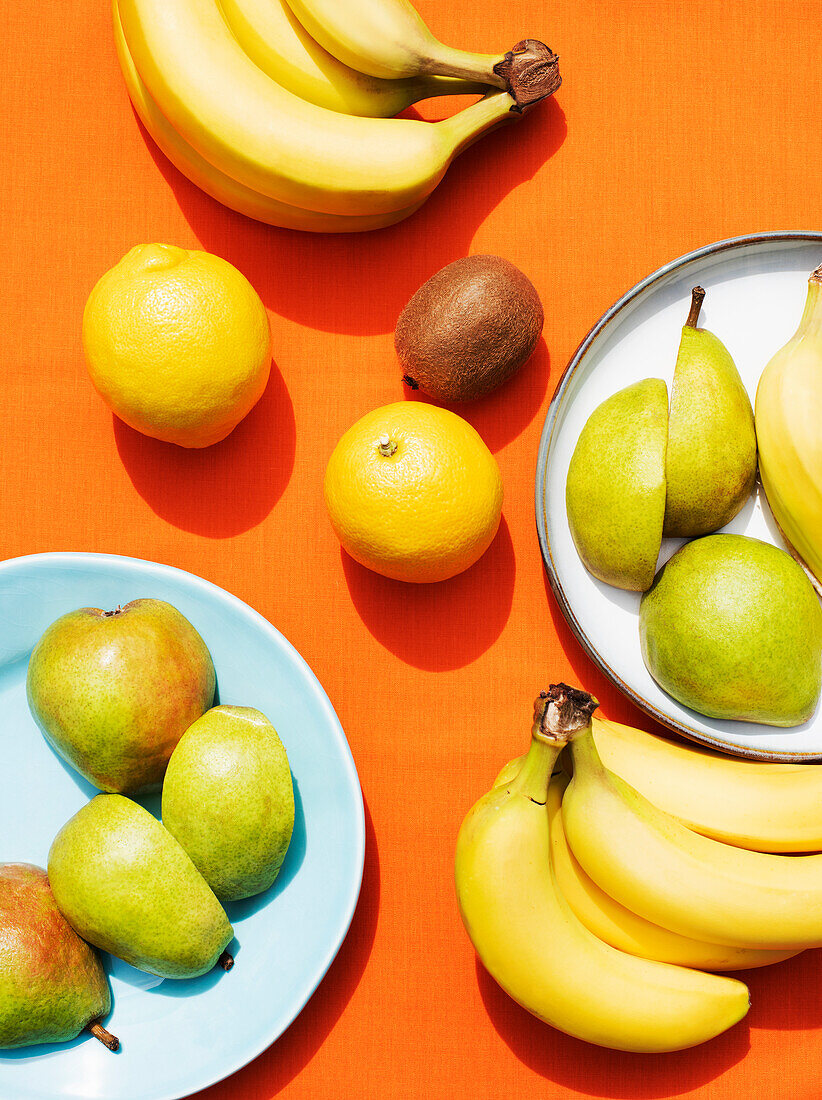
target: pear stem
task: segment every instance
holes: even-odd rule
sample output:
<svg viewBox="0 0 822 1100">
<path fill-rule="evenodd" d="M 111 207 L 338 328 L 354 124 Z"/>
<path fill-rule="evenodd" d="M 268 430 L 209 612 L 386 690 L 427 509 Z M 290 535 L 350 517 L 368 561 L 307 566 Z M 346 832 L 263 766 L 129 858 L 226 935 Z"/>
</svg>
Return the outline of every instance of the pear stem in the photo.
<svg viewBox="0 0 822 1100">
<path fill-rule="evenodd" d="M 86 1030 L 111 1051 L 115 1052 L 119 1050 L 120 1042 L 117 1037 L 105 1029 L 98 1019 L 92 1021 L 86 1026 Z"/>
<path fill-rule="evenodd" d="M 700 312 L 705 296 L 705 290 L 700 286 L 695 286 L 692 291 L 692 296 L 690 310 L 686 322 L 686 327 L 695 328 L 697 327 Z"/>
<path fill-rule="evenodd" d="M 234 964 L 234 958 L 226 949 L 220 956 L 217 961 L 217 965 L 227 972 L 233 968 Z"/>
</svg>

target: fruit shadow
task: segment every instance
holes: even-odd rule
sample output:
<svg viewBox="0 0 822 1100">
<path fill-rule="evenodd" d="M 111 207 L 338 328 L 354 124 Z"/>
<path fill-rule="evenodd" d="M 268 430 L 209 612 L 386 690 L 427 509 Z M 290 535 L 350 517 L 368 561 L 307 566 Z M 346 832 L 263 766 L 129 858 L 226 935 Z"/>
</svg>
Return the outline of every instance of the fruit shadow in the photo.
<svg viewBox="0 0 822 1100">
<path fill-rule="evenodd" d="M 541 338 L 532 355 L 519 371 L 498 390 L 473 402 L 440 402 L 417 390 L 404 386 L 404 397 L 409 400 L 418 400 L 450 409 L 468 421 L 479 433 L 491 451 L 496 453 L 519 436 L 528 426 L 540 410 L 547 391 L 550 374 L 550 358 L 544 339 Z"/>
<path fill-rule="evenodd" d="M 636 1054 L 599 1048 L 561 1033 L 534 1017 L 510 998 L 497 984 L 477 959 L 476 965 L 479 990 L 490 1019 L 501 1038 L 520 1061 L 542 1077 L 578 1093 L 617 1100 L 645 1100 L 682 1095 L 717 1078 L 744 1059 L 750 1047 L 748 1017 L 721 1035 L 695 1048 L 663 1054 Z"/>
<path fill-rule="evenodd" d="M 115 440 L 119 455 L 136 490 L 157 515 L 180 529 L 213 538 L 228 538 L 258 525 L 267 516 L 288 485 L 294 464 L 296 437 L 294 411 L 286 385 L 276 363 L 272 362 L 269 384 L 259 402 L 225 440 L 204 449 L 189 449 L 149 438 L 113 417 Z"/>
<path fill-rule="evenodd" d="M 601 671 L 587 654 L 571 629 L 564 616 L 551 587 L 547 571 L 543 569 L 543 578 L 549 612 L 556 635 L 560 643 L 561 649 L 574 674 L 574 685 L 594 695 L 599 702 L 603 713 L 613 721 L 625 723 L 652 732 L 660 733 L 678 740 L 671 732 L 655 723 L 650 717 L 634 705 Z"/>
<path fill-rule="evenodd" d="M 34 1061 L 39 1062 L 44 1058 L 62 1054 L 86 1043 L 98 1044 L 98 1040 L 91 1036 L 87 1031 L 83 1030 L 77 1037 L 66 1042 L 43 1044 L 38 1044 L 12 1049 L 0 1049 L 0 1065 L 4 1061 L 17 1061 L 21 1062 Z M 117 1051 L 106 1051 L 107 1054 L 120 1054 L 123 1048 L 121 1044 Z M 107 1026 L 108 1017 L 102 1017 L 103 1026 Z"/>
<path fill-rule="evenodd" d="M 477 226 L 512 190 L 532 177 L 561 146 L 567 130 L 564 112 L 553 98 L 514 123 L 489 134 L 455 160 L 434 193 L 416 214 L 396 226 L 361 234 L 315 234 L 271 227 L 226 209 L 195 186 L 166 159 L 137 120 L 153 159 L 177 198 L 180 209 L 203 247 L 229 260 L 247 276 L 270 309 L 305 326 L 325 331 L 364 334 L 392 331 L 401 308 L 423 281 L 451 260 L 468 253 Z M 532 236 L 549 235 L 548 208 L 532 204 L 523 231 Z M 454 111 L 455 104 L 426 104 L 426 113 Z"/>
<path fill-rule="evenodd" d="M 772 966 L 736 973 L 731 976 L 740 978 L 750 989 L 752 1007 L 746 1019 L 751 1028 L 774 1030 L 808 1030 L 822 1026 L 822 950 L 808 950 L 792 958 Z"/>
<path fill-rule="evenodd" d="M 41 735 L 44 739 L 50 751 L 65 773 L 88 800 L 92 799 L 101 793 L 100 789 L 87 780 L 70 764 L 59 754 L 50 741 L 41 731 Z"/>
<path fill-rule="evenodd" d="M 271 1046 L 247 1066 L 222 1082 L 196 1094 L 197 1100 L 235 1100 L 239 1096 L 263 1095 L 273 1097 L 287 1087 L 312 1059 L 341 1016 L 358 985 L 369 959 L 376 932 L 380 895 L 380 870 L 376 835 L 367 802 L 364 798 L 365 824 L 365 856 L 362 885 L 357 906 L 348 933 L 331 965 L 307 1005 L 290 1026 Z"/>
<path fill-rule="evenodd" d="M 507 522 L 503 516 L 493 543 L 480 560 L 469 569 L 449 580 L 430 584 L 412 584 L 386 578 L 362 566 L 341 549 L 342 566 L 352 601 L 366 627 L 379 642 L 407 664 L 429 671 L 451 670 L 470 664 L 491 646 L 504 628 L 511 610 L 516 569 L 513 546 Z"/>
<path fill-rule="evenodd" d="M 277 877 L 269 889 L 252 897 L 226 903 L 225 908 L 230 921 L 233 925 L 253 915 L 284 891 L 299 871 L 306 855 L 307 839 L 306 820 L 298 781 L 292 774 L 295 814 L 292 835 L 285 859 Z"/>
</svg>

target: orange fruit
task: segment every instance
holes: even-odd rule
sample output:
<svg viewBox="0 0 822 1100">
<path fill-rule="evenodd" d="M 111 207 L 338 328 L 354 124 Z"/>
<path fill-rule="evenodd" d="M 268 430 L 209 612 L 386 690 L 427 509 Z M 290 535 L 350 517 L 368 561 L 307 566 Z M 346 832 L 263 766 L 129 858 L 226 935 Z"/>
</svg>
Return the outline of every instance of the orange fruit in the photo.
<svg viewBox="0 0 822 1100">
<path fill-rule="evenodd" d="M 372 411 L 355 423 L 341 438 L 329 459 L 323 492 L 331 523 L 344 549 L 359 563 L 387 577 L 418 583 L 446 580 L 473 565 L 492 543 L 500 522 L 503 493 L 498 464 L 476 430 L 454 412 L 419 402 L 397 402 Z"/>
<path fill-rule="evenodd" d="M 231 264 L 215 255 L 164 244 L 135 245 L 119 263 L 103 275 L 91 292 L 84 311 L 82 337 L 88 369 L 96 389 L 119 418 L 141 433 L 186 447 L 201 448 L 225 438 L 258 401 L 266 387 L 270 369 L 271 335 L 266 309 L 250 282 Z"/>
</svg>

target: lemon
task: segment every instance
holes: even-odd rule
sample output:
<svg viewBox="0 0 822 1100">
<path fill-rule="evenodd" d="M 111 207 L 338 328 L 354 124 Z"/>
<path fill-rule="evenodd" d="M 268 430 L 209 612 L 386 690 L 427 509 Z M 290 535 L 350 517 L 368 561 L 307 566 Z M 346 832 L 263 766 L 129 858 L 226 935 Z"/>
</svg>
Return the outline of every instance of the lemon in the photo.
<svg viewBox="0 0 822 1100">
<path fill-rule="evenodd" d="M 323 492 L 331 523 L 344 549 L 359 563 L 385 576 L 413 583 L 447 580 L 475 563 L 491 544 L 499 526 L 503 495 L 502 482 L 496 461 L 475 429 L 455 413 L 423 402 L 400 402 L 377 409 L 358 420 L 341 438 L 329 459 Z"/>
<path fill-rule="evenodd" d="M 82 340 L 89 372 L 96 389 L 118 417 L 141 433 L 185 447 L 202 448 L 224 439 L 262 396 L 270 371 L 271 332 L 265 307 L 251 284 L 234 266 L 218 256 L 165 244 L 146 244 L 133 247 L 123 259 L 101 277 L 88 298 L 83 317 Z"/>
</svg>

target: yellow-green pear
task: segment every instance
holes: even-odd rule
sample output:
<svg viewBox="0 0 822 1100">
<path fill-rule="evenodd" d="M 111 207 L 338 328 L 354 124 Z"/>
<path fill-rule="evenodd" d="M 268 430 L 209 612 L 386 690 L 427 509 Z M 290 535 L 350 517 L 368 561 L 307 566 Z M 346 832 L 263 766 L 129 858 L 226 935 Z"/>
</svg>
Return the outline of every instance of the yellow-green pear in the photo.
<svg viewBox="0 0 822 1100">
<path fill-rule="evenodd" d="M 188 726 L 214 702 L 215 672 L 207 646 L 192 624 L 174 606 L 158 599 L 138 599 L 110 611 L 86 607 L 64 614 L 47 628 L 32 652 L 27 671 L 27 692 L 30 709 L 51 746 L 101 791 L 135 792 L 159 787 L 172 750 Z"/>
<path fill-rule="evenodd" d="M 270 721 L 255 708 L 221 705 L 209 710 L 186 731 L 171 757 L 163 786 L 162 813 L 164 826 L 178 841 L 218 897 L 223 900 L 248 897 L 266 890 L 276 879 L 290 843 L 295 813 L 292 779 L 285 748 Z"/>
<path fill-rule="evenodd" d="M 668 423 L 667 389 L 664 381 L 652 378 L 637 382 L 612 395 L 595 409 L 583 428 L 570 462 L 566 485 L 566 507 L 571 534 L 583 563 L 594 576 L 619 588 L 644 592 L 652 583 L 661 544 L 666 492 L 665 466 Z"/>
<path fill-rule="evenodd" d="M 785 727 L 807 722 L 817 706 L 822 678 L 822 608 L 803 569 L 782 548 L 745 536 L 721 532 L 684 544 L 661 569 L 651 589 L 641 598 L 639 626 L 642 655 L 648 670 L 660 686 L 681 703 L 712 718 L 744 720 Z"/>
<path fill-rule="evenodd" d="M 692 290 L 691 308 L 681 336 L 672 385 L 666 466 L 667 492 L 663 532 L 665 537 L 693 537 L 708 534 L 726 525 L 739 511 L 752 492 L 755 483 L 757 444 L 751 403 L 730 353 L 713 333 L 697 326 L 705 291 L 701 286 Z"/>
<path fill-rule="evenodd" d="M 82 938 L 142 970 L 167 978 L 193 978 L 212 969 L 218 961 L 228 970 L 232 959 L 222 956 L 234 933 L 222 906 L 182 848 L 153 815 L 137 803 L 119 794 L 101 794 L 92 799 L 65 824 L 53 841 L 48 857 L 48 875 L 55 898 L 67 920 Z"/>
</svg>

